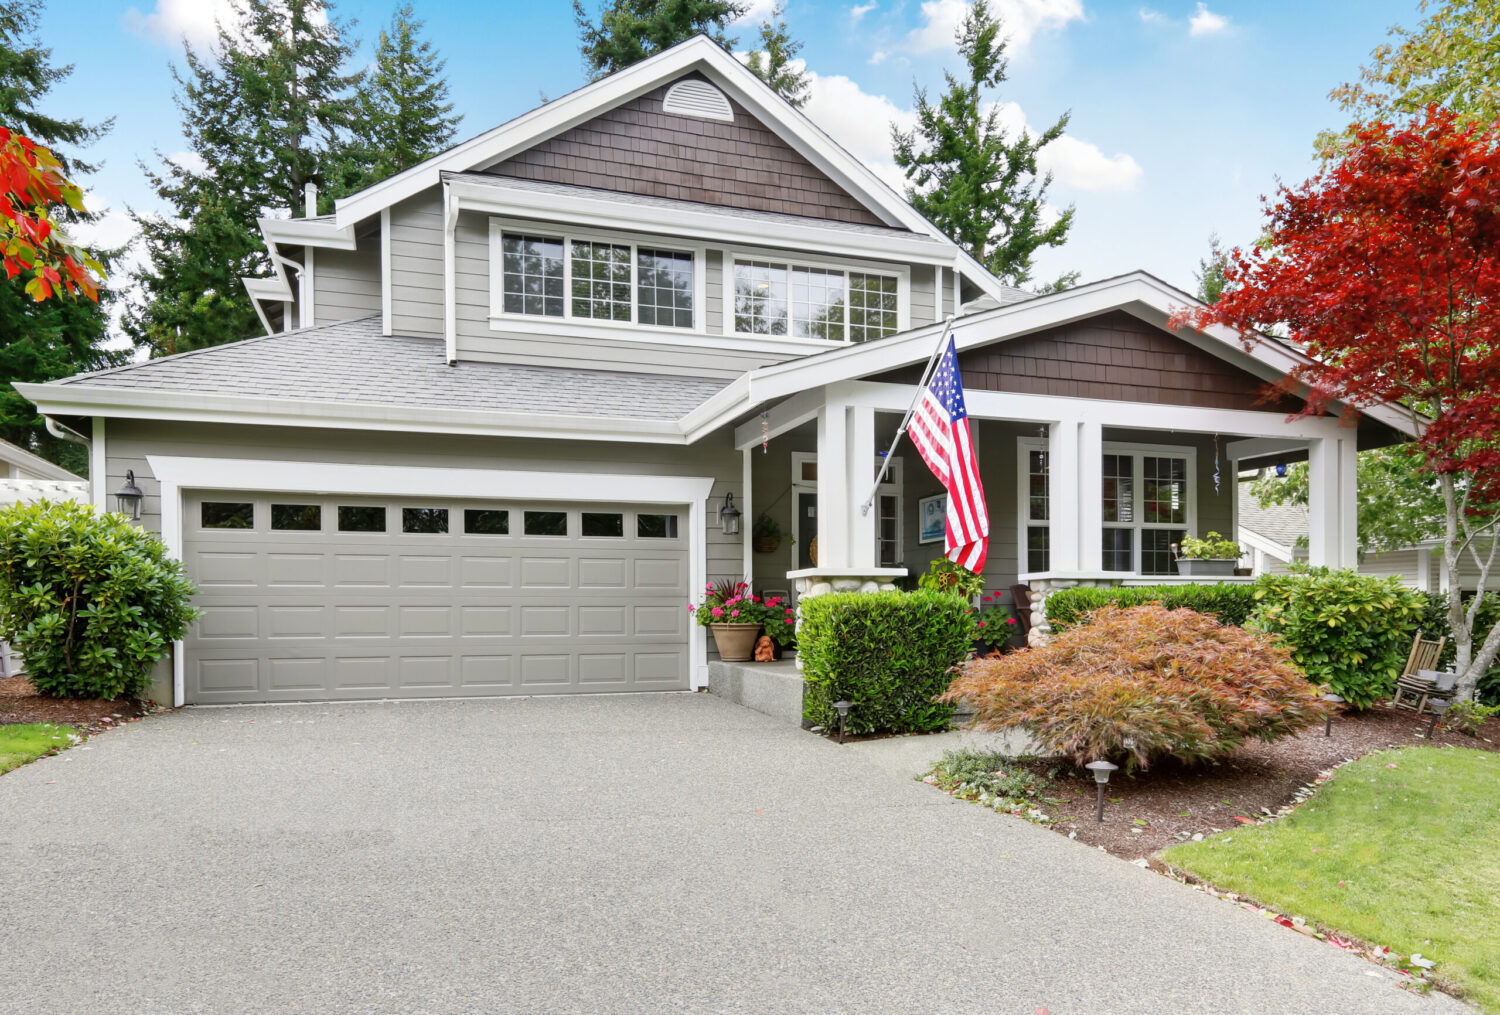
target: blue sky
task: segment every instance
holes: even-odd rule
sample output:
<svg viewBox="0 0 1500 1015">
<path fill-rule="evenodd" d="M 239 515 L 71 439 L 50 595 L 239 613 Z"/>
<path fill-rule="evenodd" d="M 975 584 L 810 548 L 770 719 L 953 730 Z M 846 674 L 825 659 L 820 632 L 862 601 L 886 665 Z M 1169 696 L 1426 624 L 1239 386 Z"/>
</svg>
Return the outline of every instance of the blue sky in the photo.
<svg viewBox="0 0 1500 1015">
<path fill-rule="evenodd" d="M 1313 135 L 1341 119 L 1326 93 L 1352 76 L 1393 24 L 1417 23 L 1416 0 L 1148 0 L 992 0 L 1013 26 L 1011 75 L 1000 96 L 1008 119 L 1043 127 L 1066 109 L 1073 114 L 1066 141 L 1051 154 L 1053 203 L 1078 207 L 1069 243 L 1040 257 L 1040 277 L 1075 269 L 1087 280 L 1141 267 L 1187 288 L 1212 231 L 1234 244 L 1253 238 L 1258 228 L 1260 196 L 1309 174 Z M 136 162 L 183 150 L 169 65 L 181 59 L 181 34 L 202 37 L 220 0 L 53 0 L 43 16 L 42 40 L 77 71 L 49 103 L 57 114 L 116 119 L 115 130 L 94 152 L 106 165 L 87 182 L 95 202 L 111 211 L 94 239 L 116 243 L 130 234 L 123 208 L 156 208 Z M 786 18 L 816 79 L 809 114 L 848 148 L 890 177 L 889 121 L 909 115 L 914 83 L 939 90 L 944 66 L 956 66 L 950 29 L 962 12 L 963 0 L 788 0 Z M 429 37 L 444 55 L 464 137 L 481 131 L 585 81 L 567 0 L 414 0 Z M 337 14 L 356 19 L 363 57 L 397 0 L 339 0 Z"/>
</svg>

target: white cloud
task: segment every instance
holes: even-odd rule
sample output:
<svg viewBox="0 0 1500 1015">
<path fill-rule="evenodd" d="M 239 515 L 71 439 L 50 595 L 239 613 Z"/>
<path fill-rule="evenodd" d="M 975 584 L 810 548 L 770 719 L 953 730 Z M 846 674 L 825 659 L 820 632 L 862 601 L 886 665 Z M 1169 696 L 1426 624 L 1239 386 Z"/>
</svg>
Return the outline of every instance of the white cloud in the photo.
<svg viewBox="0 0 1500 1015">
<path fill-rule="evenodd" d="M 776 0 L 746 0 L 746 10 L 739 20 L 742 23 L 757 25 L 771 18 L 775 5 Z"/>
<path fill-rule="evenodd" d="M 891 158 L 891 124 L 910 131 L 916 122 L 914 110 L 898 106 L 885 96 L 866 92 L 856 83 L 843 75 L 820 75 L 809 71 L 810 97 L 803 111 L 835 140 L 900 192 L 905 187 L 905 177 Z M 1044 148 L 1038 158 L 1039 169 L 1052 173 L 1058 185 L 1074 190 L 1119 192 L 1134 189 L 1144 171 L 1129 153 L 1105 154 L 1097 145 L 1065 134 Z M 1012 101 L 994 105 L 1000 124 L 1010 132 L 1025 130 L 1034 134 L 1021 107 Z"/>
<path fill-rule="evenodd" d="M 1189 19 L 1189 34 L 1193 36 L 1207 35 L 1220 33 L 1228 30 L 1230 26 L 1229 18 L 1215 13 L 1207 8 L 1206 3 L 1198 2 L 1196 11 Z"/>
<path fill-rule="evenodd" d="M 857 22 L 863 18 L 868 13 L 876 8 L 878 4 L 872 0 L 872 2 L 852 6 L 849 10 L 849 16 L 852 21 Z"/>
<path fill-rule="evenodd" d="M 200 154 L 192 151 L 179 151 L 167 154 L 166 159 L 179 167 L 193 173 L 203 173 L 207 168 L 207 164 Z"/>
<path fill-rule="evenodd" d="M 1138 10 L 1139 19 L 1144 23 L 1151 24 L 1161 24 L 1167 21 L 1166 17 L 1159 11 L 1149 8 L 1143 7 Z"/>
<path fill-rule="evenodd" d="M 1126 152 L 1107 157 L 1095 144 L 1064 134 L 1038 152 L 1038 168 L 1052 173 L 1057 182 L 1074 189 L 1088 191 L 1128 191 L 1133 189 L 1143 174 L 1143 168 Z"/>
<path fill-rule="evenodd" d="M 136 34 L 175 46 L 184 38 L 195 47 L 201 48 L 212 43 L 217 37 L 216 23 L 229 17 L 233 11 L 229 0 L 156 0 L 155 8 L 147 14 L 133 6 L 127 9 L 120 18 L 124 26 Z"/>
<path fill-rule="evenodd" d="M 875 50 L 867 61 L 870 66 L 877 66 L 885 61 L 889 54 L 883 50 Z"/>
<path fill-rule="evenodd" d="M 1059 28 L 1084 16 L 1082 0 L 997 0 L 993 8 L 1001 21 L 1004 36 L 1013 51 L 1023 49 L 1038 31 Z M 956 34 L 971 5 L 964 0 L 926 0 L 920 5 L 924 24 L 907 35 L 908 46 L 917 52 L 931 52 L 953 47 Z"/>
</svg>

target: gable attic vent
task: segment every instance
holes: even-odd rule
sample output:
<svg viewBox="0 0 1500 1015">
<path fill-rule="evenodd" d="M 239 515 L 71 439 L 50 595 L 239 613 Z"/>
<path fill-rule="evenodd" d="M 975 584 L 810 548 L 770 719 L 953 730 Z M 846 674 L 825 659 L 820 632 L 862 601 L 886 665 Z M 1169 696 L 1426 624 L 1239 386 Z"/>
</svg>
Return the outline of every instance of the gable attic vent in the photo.
<svg viewBox="0 0 1500 1015">
<path fill-rule="evenodd" d="M 714 86 L 702 80 L 692 79 L 677 82 L 668 89 L 662 105 L 666 113 L 732 122 L 734 118 L 733 110 L 726 96 Z"/>
</svg>

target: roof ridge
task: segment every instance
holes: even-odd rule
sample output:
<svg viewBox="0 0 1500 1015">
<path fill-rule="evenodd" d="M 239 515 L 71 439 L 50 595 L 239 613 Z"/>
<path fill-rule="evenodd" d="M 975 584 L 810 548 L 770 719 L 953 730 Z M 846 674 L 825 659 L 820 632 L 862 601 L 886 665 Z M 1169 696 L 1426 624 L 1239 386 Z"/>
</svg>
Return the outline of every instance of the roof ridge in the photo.
<svg viewBox="0 0 1500 1015">
<path fill-rule="evenodd" d="M 322 325 L 313 325 L 282 332 L 275 332 L 197 348 L 158 357 L 74 375 L 61 379 L 58 383 L 68 384 L 93 378 L 118 374 L 167 362 L 179 362 L 186 358 L 230 347 L 242 347 L 261 343 L 273 339 L 304 335 L 350 324 L 378 319 L 379 315 L 373 314 Z"/>
</svg>

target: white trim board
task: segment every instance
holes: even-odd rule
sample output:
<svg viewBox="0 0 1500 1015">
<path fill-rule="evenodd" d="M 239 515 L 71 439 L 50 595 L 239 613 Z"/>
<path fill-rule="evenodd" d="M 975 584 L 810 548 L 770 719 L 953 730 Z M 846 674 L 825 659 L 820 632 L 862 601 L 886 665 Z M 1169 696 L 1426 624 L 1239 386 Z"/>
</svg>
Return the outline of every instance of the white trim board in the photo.
<svg viewBox="0 0 1500 1015">
<path fill-rule="evenodd" d="M 147 462 L 160 487 L 162 539 L 172 557 L 183 558 L 182 497 L 185 490 L 220 489 L 271 492 L 396 496 L 425 495 L 463 499 L 542 500 L 605 503 L 684 504 L 688 507 L 689 545 L 689 590 L 705 587 L 707 567 L 706 515 L 714 480 L 710 477 L 630 475 L 609 475 L 605 483 L 594 473 L 362 465 L 322 462 L 300 462 L 148 455 Z M 707 685 L 707 630 L 695 624 L 689 636 L 689 684 L 693 690 Z M 185 657 L 183 641 L 173 642 L 173 704 L 181 704 L 185 697 Z"/>
</svg>

